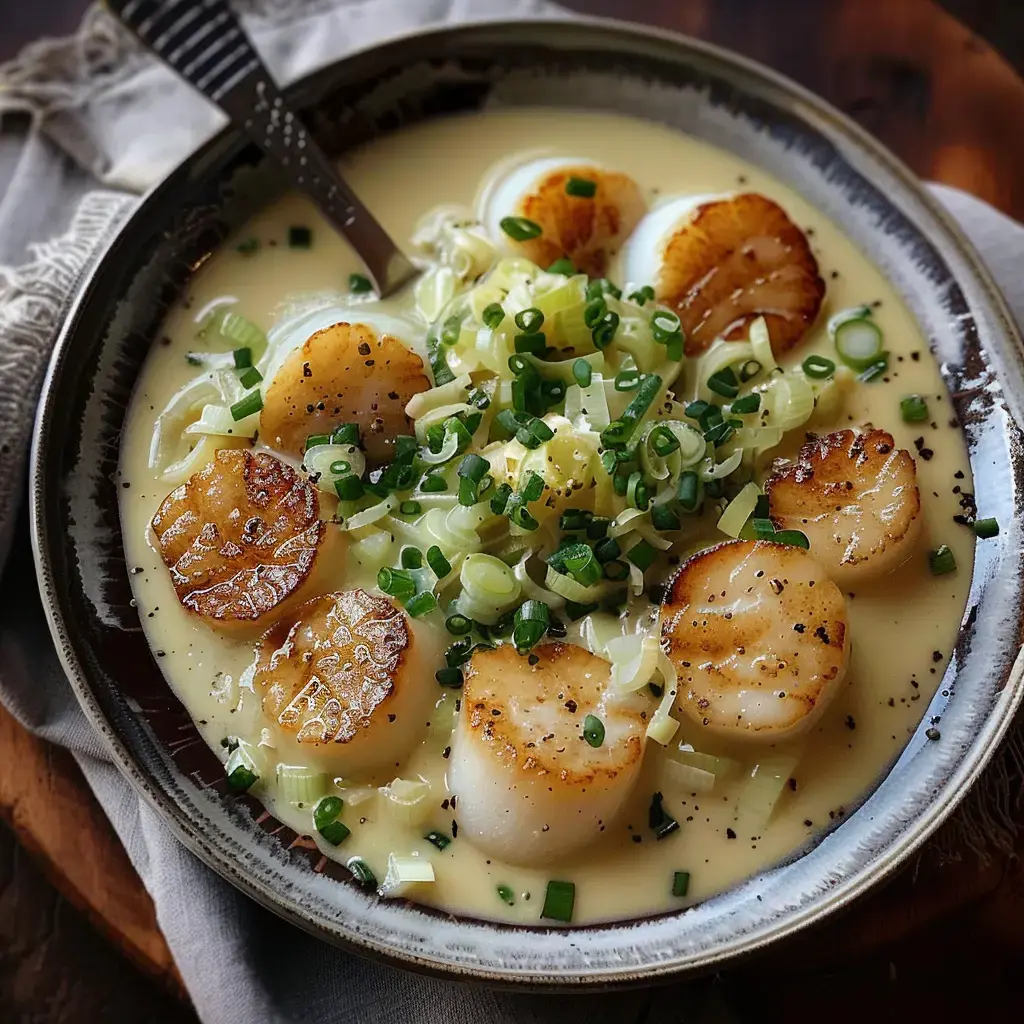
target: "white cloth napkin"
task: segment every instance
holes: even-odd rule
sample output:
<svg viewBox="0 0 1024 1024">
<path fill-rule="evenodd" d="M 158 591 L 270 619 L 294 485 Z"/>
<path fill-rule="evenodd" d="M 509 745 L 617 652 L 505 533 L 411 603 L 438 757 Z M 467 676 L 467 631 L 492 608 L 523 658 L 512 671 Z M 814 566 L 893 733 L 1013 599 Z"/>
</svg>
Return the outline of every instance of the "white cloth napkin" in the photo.
<svg viewBox="0 0 1024 1024">
<path fill-rule="evenodd" d="M 0 569 L 0 699 L 29 729 L 72 750 L 154 900 L 161 926 L 200 1016 L 208 1024 L 267 1024 L 328 1021 L 394 1024 L 493 1024 L 638 1022 L 729 1021 L 728 986 L 700 982 L 687 987 L 584 996 L 513 994 L 418 977 L 340 952 L 294 929 L 243 897 L 181 847 L 115 769 L 73 697 L 53 652 L 35 590 L 24 515 L 24 469 L 36 397 L 64 305 L 89 261 L 142 192 L 220 124 L 218 114 L 145 56 L 98 7 L 89 12 L 76 38 L 38 44 L 0 71 Z M 279 81 L 287 82 L 354 47 L 411 26 L 477 17 L 535 14 L 554 10 L 542 0 L 249 0 L 241 4 L 248 27 Z M 1019 318 L 1024 317 L 1024 284 L 1016 270 L 1024 229 L 970 196 L 939 185 L 932 188 L 984 254 Z"/>
</svg>

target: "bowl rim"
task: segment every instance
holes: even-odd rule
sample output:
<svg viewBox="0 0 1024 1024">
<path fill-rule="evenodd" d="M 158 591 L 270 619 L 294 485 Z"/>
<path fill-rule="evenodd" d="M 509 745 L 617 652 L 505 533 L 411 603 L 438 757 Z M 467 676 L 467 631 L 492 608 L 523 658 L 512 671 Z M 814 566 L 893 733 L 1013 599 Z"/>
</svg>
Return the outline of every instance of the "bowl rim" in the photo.
<svg viewBox="0 0 1024 1024">
<path fill-rule="evenodd" d="M 97 273 L 146 212 L 151 200 L 196 157 L 224 145 L 237 131 L 230 124 L 195 146 L 166 176 L 146 191 L 81 273 L 49 361 L 34 422 L 29 470 L 30 532 L 38 584 L 48 624 L 62 667 L 87 718 L 102 738 L 117 768 L 181 843 L 207 865 L 256 902 L 310 934 L 374 960 L 435 976 L 520 988 L 585 990 L 650 983 L 697 970 L 703 971 L 754 952 L 795 933 L 848 905 L 901 867 L 945 821 L 988 764 L 1010 726 L 1024 696 L 1024 651 L 1020 651 L 1010 671 L 1008 684 L 996 698 L 973 745 L 975 757 L 965 757 L 947 778 L 943 791 L 916 820 L 887 846 L 886 855 L 839 881 L 829 893 L 770 922 L 761 922 L 753 934 L 740 934 L 714 951 L 636 967 L 600 968 L 586 975 L 474 967 L 418 956 L 337 926 L 333 929 L 310 917 L 298 901 L 255 882 L 218 848 L 209 846 L 173 800 L 150 781 L 122 739 L 115 733 L 88 682 L 88 673 L 76 654 L 54 584 L 44 503 L 45 463 L 53 411 L 52 386 L 67 356 L 83 309 L 90 301 Z M 852 159 L 858 150 L 891 174 L 931 219 L 946 246 L 958 256 L 994 318 L 993 328 L 1019 352 L 1023 349 L 1021 333 L 989 269 L 955 220 L 902 161 L 857 123 L 805 87 L 758 62 L 720 46 L 673 31 L 611 18 L 560 15 L 515 19 L 486 17 L 450 25 L 418 27 L 354 49 L 289 83 L 285 91 L 290 94 L 340 64 L 414 41 L 469 36 L 482 29 L 536 30 L 554 27 L 557 32 L 585 28 L 610 36 L 669 45 L 680 58 L 700 57 L 769 86 L 801 104 L 798 116 Z M 917 230 L 932 237 L 910 213 Z"/>
</svg>

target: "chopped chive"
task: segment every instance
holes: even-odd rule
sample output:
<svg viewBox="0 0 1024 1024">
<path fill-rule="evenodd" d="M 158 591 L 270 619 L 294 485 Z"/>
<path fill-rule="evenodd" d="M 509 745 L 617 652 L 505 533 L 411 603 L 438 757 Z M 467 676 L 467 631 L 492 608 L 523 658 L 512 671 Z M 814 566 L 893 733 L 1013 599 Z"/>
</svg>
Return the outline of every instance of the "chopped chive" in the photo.
<svg viewBox="0 0 1024 1024">
<path fill-rule="evenodd" d="M 445 624 L 446 629 L 451 635 L 460 636 L 470 633 L 473 626 L 471 619 L 459 613 L 455 613 L 447 617 Z"/>
<path fill-rule="evenodd" d="M 613 340 L 620 323 L 620 316 L 614 312 L 607 312 L 592 330 L 592 340 L 595 347 L 599 350 L 606 348 Z"/>
<path fill-rule="evenodd" d="M 981 539 L 989 539 L 999 534 L 999 526 L 998 521 L 994 518 L 987 518 L 974 521 L 972 525 L 975 535 Z"/>
<path fill-rule="evenodd" d="M 248 416 L 260 411 L 263 407 L 263 402 L 262 395 L 258 389 L 250 392 L 237 402 L 230 406 L 230 410 L 233 420 L 237 422 L 244 419 Z"/>
<path fill-rule="evenodd" d="M 761 517 L 754 515 L 749 522 L 756 539 L 761 540 L 774 540 L 776 536 L 774 524 L 769 517 Z"/>
<path fill-rule="evenodd" d="M 329 470 L 332 475 L 337 476 L 341 476 L 351 471 L 351 464 L 344 460 L 335 460 L 330 465 Z"/>
<path fill-rule="evenodd" d="M 323 838 L 332 845 L 337 846 L 350 835 L 350 830 L 341 821 L 337 820 L 343 808 L 343 801 L 337 797 L 330 796 L 322 799 L 317 803 L 313 813 L 314 826 Z"/>
<path fill-rule="evenodd" d="M 437 600 L 431 591 L 424 591 L 408 599 L 404 603 L 405 608 L 409 615 L 414 618 L 418 618 L 431 612 L 437 607 Z"/>
<path fill-rule="evenodd" d="M 363 495 L 365 489 L 361 480 L 354 476 L 345 476 L 335 481 L 335 489 L 339 500 L 352 501 L 356 500 Z"/>
<path fill-rule="evenodd" d="M 426 493 L 431 493 L 444 492 L 448 490 L 448 484 L 446 480 L 440 473 L 432 472 L 428 472 L 424 477 L 420 484 L 421 490 Z"/>
<path fill-rule="evenodd" d="M 579 583 L 584 586 L 590 586 L 598 582 L 603 576 L 601 565 L 588 545 L 580 543 L 572 545 L 562 553 L 561 561 L 565 571 Z"/>
<path fill-rule="evenodd" d="M 592 330 L 595 329 L 605 316 L 607 312 L 607 305 L 605 299 L 600 295 L 588 301 L 584 308 L 584 322 L 587 328 Z"/>
<path fill-rule="evenodd" d="M 572 882 L 552 880 L 548 882 L 541 917 L 568 923 L 572 920 L 575 896 L 575 886 Z"/>
<path fill-rule="evenodd" d="M 417 548 L 411 545 L 407 545 L 402 548 L 400 555 L 401 566 L 405 569 L 418 569 L 422 567 L 423 563 L 423 553 Z"/>
<path fill-rule="evenodd" d="M 666 504 L 656 504 L 651 509 L 651 518 L 652 524 L 657 531 L 673 531 L 681 528 L 681 521 L 675 511 Z"/>
<path fill-rule="evenodd" d="M 879 359 L 870 365 L 859 374 L 858 380 L 865 383 L 868 383 L 883 375 L 888 370 L 889 356 L 887 352 L 883 352 Z"/>
<path fill-rule="evenodd" d="M 435 671 L 435 680 L 442 686 L 448 688 L 461 688 L 463 684 L 463 673 L 461 668 L 449 666 Z"/>
<path fill-rule="evenodd" d="M 621 371 L 614 377 L 614 386 L 616 391 L 623 392 L 636 390 L 640 386 L 641 378 L 639 370 L 633 369 Z"/>
<path fill-rule="evenodd" d="M 399 509 L 400 514 L 405 515 L 415 515 L 422 512 L 422 506 L 419 501 L 409 500 L 400 502 Z"/>
<path fill-rule="evenodd" d="M 227 778 L 229 789 L 235 793 L 241 793 L 246 791 L 252 787 L 258 780 L 258 775 L 244 764 L 238 764 L 230 773 Z"/>
<path fill-rule="evenodd" d="M 605 737 L 605 727 L 601 719 L 589 713 L 584 720 L 582 734 L 586 742 L 593 748 L 599 748 L 603 744 Z"/>
<path fill-rule="evenodd" d="M 262 374 L 253 366 L 246 368 L 239 378 L 240 383 L 244 388 L 249 389 L 254 387 L 263 380 Z"/>
<path fill-rule="evenodd" d="M 661 457 L 665 457 L 675 451 L 680 447 L 680 443 L 678 439 L 668 427 L 662 426 L 658 426 L 649 434 L 649 440 L 656 454 Z"/>
<path fill-rule="evenodd" d="M 572 176 L 566 181 L 565 188 L 565 193 L 573 197 L 586 198 L 593 198 L 596 193 L 597 187 L 596 181 L 590 179 Z"/>
<path fill-rule="evenodd" d="M 648 815 L 648 825 L 654 832 L 657 840 L 661 840 L 680 828 L 678 822 L 663 808 L 663 796 L 661 792 L 655 792 L 652 797 Z"/>
<path fill-rule="evenodd" d="M 498 302 L 493 302 L 484 308 L 482 315 L 482 319 L 485 325 L 492 330 L 497 328 L 503 322 L 505 315 L 504 310 Z"/>
<path fill-rule="evenodd" d="M 547 340 L 545 335 L 542 332 L 538 333 L 521 333 L 514 336 L 514 348 L 516 353 L 520 354 L 527 353 L 539 356 L 544 355 L 547 349 Z"/>
<path fill-rule="evenodd" d="M 510 216 L 501 219 L 500 226 L 504 233 L 514 240 L 522 242 L 538 237 L 542 234 L 542 226 L 527 218 Z"/>
<path fill-rule="evenodd" d="M 626 490 L 627 503 L 632 507 L 645 512 L 650 504 L 650 496 L 649 489 L 643 479 L 642 475 L 638 470 L 628 475 Z"/>
<path fill-rule="evenodd" d="M 586 298 L 591 299 L 608 294 L 612 295 L 616 299 L 621 298 L 622 292 L 613 282 L 606 278 L 592 279 L 588 284 L 586 292 Z"/>
<path fill-rule="evenodd" d="M 564 257 L 554 261 L 547 269 L 547 273 L 554 273 L 561 274 L 565 276 L 572 276 L 577 271 L 570 259 Z"/>
<path fill-rule="evenodd" d="M 492 512 L 497 515 L 501 515 L 505 513 L 510 498 L 513 492 L 512 486 L 506 482 L 499 485 L 490 499 L 490 507 Z"/>
<path fill-rule="evenodd" d="M 239 369 L 246 369 L 252 366 L 252 355 L 251 348 L 243 347 L 233 351 L 234 368 Z"/>
<path fill-rule="evenodd" d="M 358 273 L 352 273 L 349 277 L 349 289 L 352 293 L 359 294 L 371 292 L 373 288 L 371 281 L 363 275 Z"/>
<path fill-rule="evenodd" d="M 654 289 L 649 285 L 645 285 L 628 296 L 629 300 L 633 301 L 638 305 L 643 306 L 646 302 L 654 299 L 655 295 Z"/>
<path fill-rule="evenodd" d="M 934 575 L 942 575 L 955 571 L 956 567 L 955 558 L 951 550 L 947 545 L 943 544 L 938 548 L 931 551 L 928 557 L 930 571 Z"/>
<path fill-rule="evenodd" d="M 589 510 L 576 508 L 568 508 L 560 515 L 559 522 L 559 529 L 564 532 L 575 532 L 585 529 L 588 522 L 590 522 L 593 514 Z"/>
<path fill-rule="evenodd" d="M 310 228 L 305 226 L 296 225 L 289 228 L 288 237 L 288 245 L 292 248 L 296 248 L 307 249 L 311 247 L 312 241 L 312 232 Z"/>
<path fill-rule="evenodd" d="M 538 332 L 543 324 L 545 319 L 543 312 L 538 308 L 534 307 L 530 307 L 517 313 L 514 318 L 515 325 L 522 331 L 528 334 Z"/>
<path fill-rule="evenodd" d="M 741 365 L 738 375 L 741 382 L 745 383 L 757 376 L 763 369 L 762 365 L 757 359 L 749 359 Z"/>
<path fill-rule="evenodd" d="M 452 572 L 452 566 L 441 550 L 436 544 L 428 548 L 426 555 L 427 563 L 430 568 L 440 580 L 446 577 Z"/>
<path fill-rule="evenodd" d="M 675 313 L 667 310 L 658 310 L 651 316 L 650 325 L 654 341 L 660 344 L 668 344 L 675 339 L 681 337 L 681 321 Z"/>
<path fill-rule="evenodd" d="M 733 419 L 724 422 L 720 422 L 715 424 L 705 431 L 704 435 L 706 440 L 711 442 L 717 447 L 727 442 L 733 435 L 736 429 L 742 426 L 742 421 Z"/>
<path fill-rule="evenodd" d="M 656 374 L 647 374 L 642 377 L 640 386 L 619 419 L 612 422 L 600 434 L 602 443 L 609 447 L 622 447 L 628 444 L 637 425 L 647 412 L 661 388 L 662 378 Z"/>
<path fill-rule="evenodd" d="M 739 381 L 731 367 L 725 367 L 710 376 L 707 381 L 707 387 L 714 392 L 726 398 L 733 398 L 737 396 L 739 391 Z"/>
<path fill-rule="evenodd" d="M 652 565 L 657 555 L 656 549 L 647 541 L 641 540 L 630 549 L 626 555 L 627 559 L 644 572 Z"/>
<path fill-rule="evenodd" d="M 389 596 L 403 600 L 411 597 L 415 594 L 416 584 L 409 571 L 384 566 L 380 569 L 377 576 L 377 584 L 380 590 Z"/>
<path fill-rule="evenodd" d="M 730 409 L 731 413 L 738 414 L 748 414 L 756 412 L 760 409 L 761 397 L 759 393 L 753 393 L 737 399 L 731 403 Z"/>
<path fill-rule="evenodd" d="M 512 907 L 515 903 L 515 899 L 513 891 L 511 888 L 505 885 L 498 885 L 496 888 L 497 896 L 507 905 Z"/>
<path fill-rule="evenodd" d="M 250 237 L 237 244 L 235 248 L 238 253 L 245 256 L 251 256 L 260 250 L 260 242 L 258 238 L 254 237 Z"/>
<path fill-rule="evenodd" d="M 770 538 L 773 542 L 790 546 L 798 547 L 808 550 L 810 546 L 809 541 L 806 535 L 800 531 L 795 530 L 775 531 Z"/>
<path fill-rule="evenodd" d="M 376 889 L 378 884 L 378 880 L 365 861 L 359 858 L 353 858 L 347 862 L 346 866 L 352 875 L 354 880 L 362 887 L 368 889 Z"/>
<path fill-rule="evenodd" d="M 593 548 L 595 556 L 600 563 L 604 564 L 619 557 L 621 550 L 620 546 L 615 538 L 605 538 Z"/>
<path fill-rule="evenodd" d="M 696 471 L 688 470 L 681 474 L 677 491 L 677 498 L 684 511 L 693 512 L 699 503 L 700 481 Z"/>
<path fill-rule="evenodd" d="M 925 400 L 922 396 L 914 394 L 903 398 L 900 403 L 901 416 L 904 422 L 910 423 L 923 422 L 929 420 L 929 411 Z"/>
<path fill-rule="evenodd" d="M 679 871 L 675 871 L 673 875 L 672 889 L 671 890 L 673 896 L 678 897 L 685 897 L 688 892 L 690 877 L 689 872 Z"/>
<path fill-rule="evenodd" d="M 361 445 L 360 430 L 358 423 L 345 423 L 338 426 L 332 433 L 331 438 L 331 442 L 338 445 L 348 445 L 357 446 Z"/>
<path fill-rule="evenodd" d="M 586 535 L 589 540 L 600 540 L 606 538 L 611 521 L 609 518 L 595 516 L 587 522 L 586 529 Z"/>
<path fill-rule="evenodd" d="M 583 358 L 577 358 L 573 364 L 572 370 L 575 381 L 582 388 L 586 388 L 590 387 L 592 380 L 592 367 L 589 361 Z"/>
<path fill-rule="evenodd" d="M 806 376 L 812 379 L 826 379 L 832 376 L 835 372 L 836 367 L 834 362 L 818 354 L 812 354 L 805 359 L 802 364 L 802 368 Z"/>
<path fill-rule="evenodd" d="M 433 830 L 424 835 L 425 840 L 429 842 L 441 851 L 445 850 L 452 842 L 451 837 L 439 831 Z"/>
</svg>

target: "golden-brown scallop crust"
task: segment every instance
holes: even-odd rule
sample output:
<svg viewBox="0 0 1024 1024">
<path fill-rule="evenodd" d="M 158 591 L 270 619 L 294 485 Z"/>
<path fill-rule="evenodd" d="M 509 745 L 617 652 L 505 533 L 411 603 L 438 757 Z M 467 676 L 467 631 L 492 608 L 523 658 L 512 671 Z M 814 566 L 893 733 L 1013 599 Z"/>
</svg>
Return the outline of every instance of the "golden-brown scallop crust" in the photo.
<svg viewBox="0 0 1024 1024">
<path fill-rule="evenodd" d="M 779 356 L 797 344 L 817 317 L 826 290 L 807 238 L 776 202 L 753 192 L 700 205 L 690 220 L 673 235 L 666 247 L 656 291 L 657 298 L 675 310 L 681 319 L 687 355 L 696 355 L 707 349 L 717 338 L 745 339 L 752 321 L 764 315 L 774 353 Z"/>
<path fill-rule="evenodd" d="M 168 495 L 151 521 L 157 544 L 181 605 L 217 629 L 258 627 L 282 613 L 312 573 L 327 525 L 320 519 L 317 491 L 293 469 L 269 454 L 236 449 L 217 450 L 213 460 Z"/>
<path fill-rule="evenodd" d="M 358 589 L 321 595 L 300 607 L 293 620 L 278 622 L 259 643 L 253 683 L 268 718 L 303 744 L 348 743 L 385 714 L 411 654 L 412 634 L 404 614 L 388 600 Z"/>
<path fill-rule="evenodd" d="M 582 732 L 586 715 L 596 709 L 611 679 L 608 662 L 573 644 L 551 642 L 533 648 L 534 664 L 509 644 L 476 652 L 466 667 L 462 701 L 471 740 L 486 749 L 514 775 L 537 778 L 549 775 L 570 786 L 585 786 L 599 779 L 611 779 L 641 760 L 646 723 L 641 706 L 630 702 L 606 710 L 604 723 L 608 742 L 596 750 L 585 742 Z"/>
</svg>

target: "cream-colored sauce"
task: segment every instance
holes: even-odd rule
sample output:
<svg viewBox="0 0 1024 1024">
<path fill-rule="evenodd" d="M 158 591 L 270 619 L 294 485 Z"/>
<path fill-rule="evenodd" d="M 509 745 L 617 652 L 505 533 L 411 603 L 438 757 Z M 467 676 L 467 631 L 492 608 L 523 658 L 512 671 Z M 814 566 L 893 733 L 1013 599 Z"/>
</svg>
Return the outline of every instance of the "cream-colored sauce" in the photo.
<svg viewBox="0 0 1024 1024">
<path fill-rule="evenodd" d="M 847 596 L 855 652 L 844 690 L 808 738 L 793 778 L 760 836 L 730 835 L 741 780 L 719 782 L 708 796 L 671 792 L 658 780 L 662 751 L 650 742 L 643 775 L 626 812 L 587 850 L 538 870 L 493 863 L 462 838 L 440 853 L 421 837 L 432 827 L 450 834 L 459 812 L 447 803 L 444 756 L 458 694 L 435 686 L 436 657 L 420 643 L 417 676 L 437 704 L 409 760 L 371 781 L 420 776 L 430 781 L 432 810 L 425 824 L 411 827 L 393 821 L 383 799 L 348 792 L 343 819 L 353 833 L 331 856 L 361 856 L 383 879 L 389 852 L 419 852 L 432 858 L 437 882 L 419 886 L 409 896 L 457 911 L 514 921 L 537 922 L 547 880 L 560 877 L 576 882 L 575 923 L 659 912 L 685 903 L 669 894 L 673 870 L 690 871 L 689 901 L 706 896 L 789 854 L 850 809 L 873 785 L 916 728 L 946 664 L 966 600 L 973 554 L 973 534 L 951 520 L 960 510 L 957 488 L 972 491 L 966 454 L 945 390 L 917 325 L 882 276 L 827 219 L 776 181 L 737 159 L 659 126 L 618 117 L 546 110 L 477 114 L 405 129 L 348 156 L 344 162 L 346 176 L 396 239 L 406 240 L 420 214 L 439 203 L 468 203 L 489 166 L 517 151 L 543 149 L 570 157 L 588 157 L 633 176 L 651 196 L 750 189 L 777 199 L 811 238 L 828 289 L 823 316 L 796 355 L 834 354 L 823 327 L 829 313 L 845 307 L 880 301 L 874 313 L 893 357 L 887 381 L 855 388 L 839 420 L 816 430 L 872 423 L 893 433 L 898 445 L 912 451 L 917 437 L 935 456 L 916 459 L 926 526 L 918 552 L 898 571 Z M 259 743 L 262 729 L 257 698 L 239 685 L 239 676 L 253 658 L 250 644 L 221 637 L 181 611 L 147 524 L 169 488 L 147 467 L 154 418 L 175 390 L 196 373 L 183 356 L 196 345 L 195 312 L 219 295 L 237 296 L 239 311 L 267 329 L 286 295 L 345 287 L 349 272 L 359 269 L 354 255 L 304 198 L 290 195 L 254 219 L 241 236 L 261 239 L 260 252 L 245 257 L 228 244 L 199 268 L 147 360 L 126 423 L 121 461 L 124 540 L 142 623 L 163 670 L 214 750 L 228 734 Z M 256 793 L 282 820 L 301 832 L 312 832 L 311 810 L 275 803 L 274 764 L 296 758 L 263 746 L 269 779 Z M 682 828 L 658 843 L 647 826 L 647 807 L 656 788 Z M 727 750 L 684 721 L 678 735 L 699 749 L 757 763 L 758 749 Z M 903 424 L 898 400 L 908 392 L 926 395 L 935 424 Z M 928 574 L 926 550 L 943 542 L 952 548 L 960 569 L 936 578 Z M 289 225 L 311 225 L 314 245 L 307 251 L 287 247 Z M 498 884 L 512 888 L 517 902 L 509 908 L 495 895 Z M 372 585 L 357 574 L 333 586 Z"/>
</svg>

